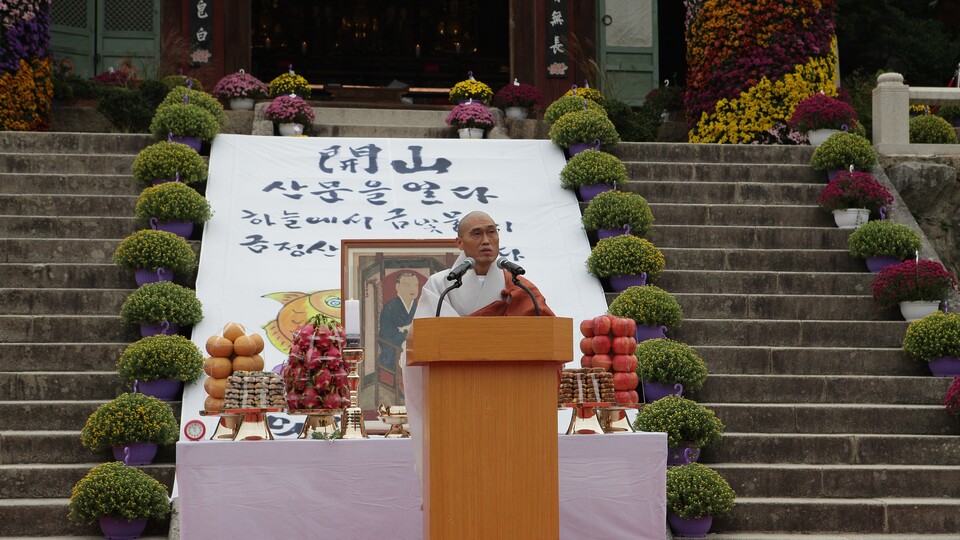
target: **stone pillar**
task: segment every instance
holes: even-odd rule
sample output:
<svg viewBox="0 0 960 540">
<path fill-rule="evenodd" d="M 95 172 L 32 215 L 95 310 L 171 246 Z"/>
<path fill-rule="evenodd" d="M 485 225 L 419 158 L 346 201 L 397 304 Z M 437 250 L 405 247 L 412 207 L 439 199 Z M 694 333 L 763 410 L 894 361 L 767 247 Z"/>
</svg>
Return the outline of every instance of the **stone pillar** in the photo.
<svg viewBox="0 0 960 540">
<path fill-rule="evenodd" d="M 878 78 L 878 85 L 873 91 L 872 97 L 873 119 L 873 142 L 874 146 L 909 144 L 909 87 L 903 84 L 903 76 L 898 73 L 883 73 Z"/>
</svg>

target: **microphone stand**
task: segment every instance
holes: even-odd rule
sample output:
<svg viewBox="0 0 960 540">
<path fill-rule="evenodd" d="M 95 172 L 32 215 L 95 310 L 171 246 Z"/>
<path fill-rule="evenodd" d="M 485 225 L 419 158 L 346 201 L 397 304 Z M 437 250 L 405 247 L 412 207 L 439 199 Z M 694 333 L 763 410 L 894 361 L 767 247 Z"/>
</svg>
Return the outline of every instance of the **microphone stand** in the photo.
<svg viewBox="0 0 960 540">
<path fill-rule="evenodd" d="M 531 290 L 520 282 L 518 276 L 512 274 L 512 282 L 517 286 L 524 290 L 530 297 L 533 302 L 535 310 L 536 316 L 541 316 L 541 310 L 534 295 Z"/>
<path fill-rule="evenodd" d="M 455 282 L 450 286 L 445 289 L 440 296 L 437 306 L 436 311 L 436 317 L 440 317 L 441 310 L 443 301 L 446 295 L 452 290 L 458 288 L 462 285 L 462 276 L 457 278 Z"/>
</svg>

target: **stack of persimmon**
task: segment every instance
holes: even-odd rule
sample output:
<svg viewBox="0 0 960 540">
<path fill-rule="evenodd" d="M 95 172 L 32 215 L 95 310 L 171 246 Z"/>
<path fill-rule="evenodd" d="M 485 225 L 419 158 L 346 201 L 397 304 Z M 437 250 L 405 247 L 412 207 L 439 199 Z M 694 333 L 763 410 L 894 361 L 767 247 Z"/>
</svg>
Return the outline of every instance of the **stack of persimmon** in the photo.
<svg viewBox="0 0 960 540">
<path fill-rule="evenodd" d="M 583 337 L 580 343 L 580 349 L 584 356 L 581 359 L 581 366 L 585 368 L 599 368 L 612 373 L 616 400 L 620 405 L 639 403 L 639 396 L 636 390 L 639 380 L 635 371 L 638 363 L 636 356 L 637 341 L 635 337 L 636 323 L 633 319 L 616 317 L 608 313 L 594 318 L 582 321 L 580 327 Z"/>
<path fill-rule="evenodd" d="M 235 371 L 263 371 L 264 361 L 260 354 L 264 348 L 264 341 L 261 335 L 255 333 L 247 334 L 243 325 L 232 322 L 224 326 L 221 334 L 211 336 L 206 342 L 206 350 L 210 356 L 204 361 L 204 370 L 208 377 L 204 383 L 204 388 L 208 395 L 204 405 L 206 411 L 215 412 L 223 409 L 225 394 L 229 376 Z"/>
</svg>

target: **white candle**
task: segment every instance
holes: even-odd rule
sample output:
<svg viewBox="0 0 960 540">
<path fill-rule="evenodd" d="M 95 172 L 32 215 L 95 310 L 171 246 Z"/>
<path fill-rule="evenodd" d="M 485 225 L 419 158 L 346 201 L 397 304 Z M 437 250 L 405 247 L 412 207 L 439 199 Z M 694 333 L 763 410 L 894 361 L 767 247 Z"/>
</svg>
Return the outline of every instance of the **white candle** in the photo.
<svg viewBox="0 0 960 540">
<path fill-rule="evenodd" d="M 421 54 L 421 45 L 419 44 L 418 43 L 415 47 L 415 52 L 416 58 L 420 58 Z"/>
<path fill-rule="evenodd" d="M 345 334 L 350 335 L 360 335 L 360 307 L 359 300 L 353 299 L 349 299 L 344 302 L 344 326 Z"/>
</svg>

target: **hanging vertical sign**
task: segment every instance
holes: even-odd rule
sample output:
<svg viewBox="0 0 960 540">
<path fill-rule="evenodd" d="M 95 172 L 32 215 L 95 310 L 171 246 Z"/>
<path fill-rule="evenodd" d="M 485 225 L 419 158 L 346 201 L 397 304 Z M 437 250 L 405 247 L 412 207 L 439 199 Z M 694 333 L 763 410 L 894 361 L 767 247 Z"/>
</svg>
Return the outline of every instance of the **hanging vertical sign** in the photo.
<svg viewBox="0 0 960 540">
<path fill-rule="evenodd" d="M 212 39 L 211 32 L 213 24 L 212 11 L 212 4 L 204 0 L 192 0 L 190 4 L 190 23 L 191 35 L 190 39 L 191 45 L 190 63 L 194 66 L 209 65 L 212 55 Z"/>
<path fill-rule="evenodd" d="M 547 41 L 546 60 L 548 77 L 567 77 L 569 69 L 569 57 L 566 47 L 568 27 L 567 20 L 568 11 L 567 6 L 567 0 L 548 0 L 546 12 L 547 20 Z"/>
</svg>

